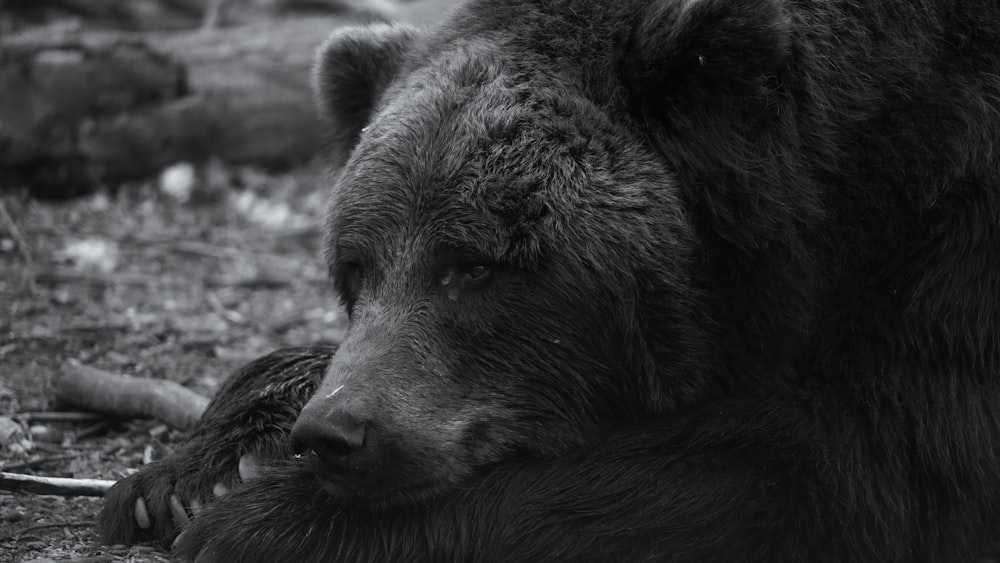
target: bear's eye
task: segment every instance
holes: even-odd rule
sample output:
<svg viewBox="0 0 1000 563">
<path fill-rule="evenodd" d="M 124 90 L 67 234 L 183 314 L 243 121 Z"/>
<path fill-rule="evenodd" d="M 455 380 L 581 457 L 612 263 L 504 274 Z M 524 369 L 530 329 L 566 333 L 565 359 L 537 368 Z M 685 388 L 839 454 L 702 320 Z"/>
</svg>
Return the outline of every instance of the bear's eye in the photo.
<svg viewBox="0 0 1000 563">
<path fill-rule="evenodd" d="M 464 274 L 465 281 L 470 282 L 479 283 L 487 280 L 491 275 L 493 271 L 492 267 L 484 264 L 473 264 L 466 267 Z"/>
<path fill-rule="evenodd" d="M 465 276 L 468 281 L 484 281 L 492 272 L 492 268 L 489 266 L 481 264 L 475 264 L 466 268 Z"/>
<path fill-rule="evenodd" d="M 340 295 L 345 304 L 349 306 L 356 298 L 361 288 L 363 273 L 363 269 L 360 263 L 354 262 L 350 262 L 339 265 L 335 273 L 335 284 Z"/>
</svg>

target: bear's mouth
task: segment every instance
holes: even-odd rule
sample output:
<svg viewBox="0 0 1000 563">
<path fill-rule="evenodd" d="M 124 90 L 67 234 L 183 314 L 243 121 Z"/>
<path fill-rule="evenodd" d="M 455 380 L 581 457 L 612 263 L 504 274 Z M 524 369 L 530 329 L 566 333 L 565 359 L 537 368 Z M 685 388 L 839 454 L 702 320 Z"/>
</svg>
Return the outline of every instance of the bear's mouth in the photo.
<svg viewBox="0 0 1000 563">
<path fill-rule="evenodd" d="M 424 480 L 407 483 L 401 483 L 390 486 L 367 486 L 349 482 L 336 476 L 317 476 L 324 493 L 337 499 L 364 501 L 367 505 L 377 508 L 420 503 L 428 501 L 443 494 L 450 487 L 439 481 Z"/>
<path fill-rule="evenodd" d="M 372 506 L 387 506 L 427 501 L 443 493 L 452 486 L 449 482 L 438 478 L 420 477 L 407 472 L 394 472 L 390 475 L 385 475 L 376 470 L 361 472 L 346 472 L 334 467 L 310 450 L 298 457 L 308 464 L 324 493 L 338 499 L 352 499 L 361 500 Z"/>
</svg>

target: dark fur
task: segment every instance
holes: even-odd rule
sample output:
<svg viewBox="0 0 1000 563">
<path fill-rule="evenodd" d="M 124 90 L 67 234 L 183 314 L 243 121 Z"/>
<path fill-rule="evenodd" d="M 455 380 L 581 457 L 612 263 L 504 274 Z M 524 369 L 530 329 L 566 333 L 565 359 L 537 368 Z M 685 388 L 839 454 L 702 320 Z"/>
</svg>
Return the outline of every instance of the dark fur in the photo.
<svg viewBox="0 0 1000 563">
<path fill-rule="evenodd" d="M 242 454 L 254 454 L 262 461 L 288 459 L 291 454 L 287 436 L 300 410 L 319 384 L 335 351 L 333 347 L 315 346 L 280 350 L 247 364 L 228 379 L 203 414 L 198 426 L 174 455 L 145 467 L 141 472 L 119 482 L 109 493 L 99 520 L 100 535 L 105 542 L 129 544 L 156 538 L 168 546 L 178 532 L 170 516 L 169 498 L 172 493 L 185 500 L 195 498 L 207 503 L 213 496 L 213 486 L 218 483 L 230 488 L 237 485 L 237 465 Z M 144 497 L 153 525 L 151 530 L 142 530 L 135 525 L 135 498 Z"/>
<path fill-rule="evenodd" d="M 598 561 L 968 561 L 991 532 L 1000 511 L 1000 9 L 996 2 L 903 1 L 639 0 L 473 1 L 431 35 L 389 28 L 340 32 L 328 43 L 318 71 L 322 104 L 339 127 L 336 160 L 347 161 L 334 190 L 326 257 L 353 324 L 317 393 L 303 409 L 292 433 L 311 462 L 287 461 L 213 505 L 179 539 L 179 553 L 205 561 L 357 560 Z M 119 484 L 105 511 L 105 539 L 117 542 L 136 493 Z M 346 415 L 365 424 L 365 448 L 341 458 L 332 421 Z M 479 263 L 492 267 L 485 280 L 470 275 Z"/>
</svg>

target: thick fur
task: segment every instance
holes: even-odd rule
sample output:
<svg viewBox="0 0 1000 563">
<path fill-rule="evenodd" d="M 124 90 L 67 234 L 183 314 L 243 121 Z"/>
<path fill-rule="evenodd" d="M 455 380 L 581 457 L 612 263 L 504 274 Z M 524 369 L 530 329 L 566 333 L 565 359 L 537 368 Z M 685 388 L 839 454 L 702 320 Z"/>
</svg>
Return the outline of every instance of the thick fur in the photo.
<svg viewBox="0 0 1000 563">
<path fill-rule="evenodd" d="M 217 483 L 229 488 L 237 487 L 237 466 L 242 455 L 250 454 L 262 462 L 287 459 L 292 455 L 287 436 L 301 408 L 316 389 L 336 348 L 315 346 L 280 350 L 249 363 L 231 376 L 208 406 L 199 423 L 181 449 L 168 458 L 154 462 L 138 473 L 120 481 L 109 491 L 99 518 L 101 537 L 105 542 L 130 544 L 157 538 L 167 547 L 179 531 L 171 515 L 169 496 L 175 495 L 185 503 L 195 498 L 206 504 L 213 498 L 213 488 Z M 148 531 L 138 527 L 135 518 L 135 501 L 139 496 L 144 499 L 152 526 Z"/>
<path fill-rule="evenodd" d="M 333 190 L 327 240 L 327 262 L 353 324 L 317 391 L 300 413 L 291 434 L 306 456 L 285 461 L 208 508 L 177 541 L 178 553 L 203 561 L 509 561 L 969 561 L 994 530 L 1000 503 L 1000 3 L 937 0 L 831 1 L 753 0 L 475 0 L 430 34 L 386 27 L 340 32 L 324 49 L 318 69 L 319 99 L 338 131 L 332 159 L 346 162 Z M 342 458 L 329 454 L 333 420 L 364 421 L 365 447 Z M 126 490 L 107 510 L 122 514 L 137 493 Z"/>
</svg>

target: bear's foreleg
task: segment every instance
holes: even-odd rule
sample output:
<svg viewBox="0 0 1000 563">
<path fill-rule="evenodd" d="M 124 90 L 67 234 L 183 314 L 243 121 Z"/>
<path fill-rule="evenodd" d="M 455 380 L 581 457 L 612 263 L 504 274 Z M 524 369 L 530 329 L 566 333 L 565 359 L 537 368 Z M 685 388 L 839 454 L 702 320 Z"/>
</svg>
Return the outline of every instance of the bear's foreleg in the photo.
<svg viewBox="0 0 1000 563">
<path fill-rule="evenodd" d="M 97 525 L 103 542 L 129 544 L 153 539 L 168 546 L 187 521 L 216 497 L 220 497 L 243 480 L 256 476 L 257 464 L 291 456 L 287 437 L 299 411 L 321 381 L 336 348 L 317 346 L 279 350 L 249 363 L 231 376 L 209 404 L 198 425 L 178 452 L 145 467 L 137 473 L 119 481 L 107 494 Z"/>
<path fill-rule="evenodd" d="M 850 466 L 851 459 L 833 460 L 816 436 L 830 429 L 816 429 L 812 415 L 799 401 L 748 397 L 679 416 L 656 427 L 624 431 L 592 448 L 549 460 L 526 460 L 493 469 L 478 480 L 422 505 L 397 505 L 338 498 L 325 492 L 305 463 L 291 461 L 240 488 L 201 515 L 176 542 L 178 553 L 201 563 L 293 561 L 610 561 L 739 562 L 950 561 L 969 553 L 968 538 L 934 538 L 929 528 L 918 538 L 915 519 L 929 517 L 916 509 L 922 495 L 907 470 L 906 452 L 882 451 L 881 463 L 840 472 L 837 465 Z M 843 433 L 843 455 L 859 460 L 874 443 L 852 431 Z M 931 553 L 927 547 L 947 545 L 948 553 Z"/>
</svg>

